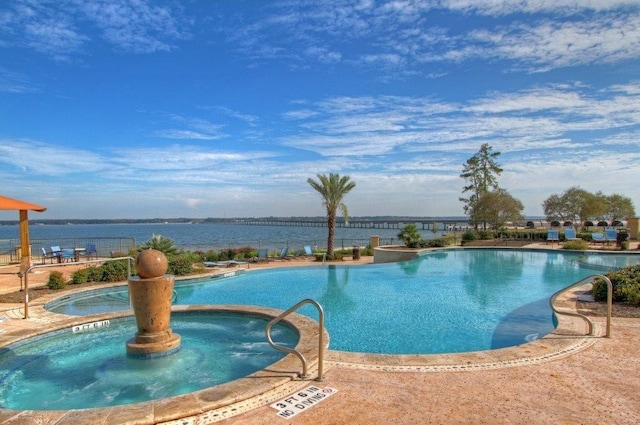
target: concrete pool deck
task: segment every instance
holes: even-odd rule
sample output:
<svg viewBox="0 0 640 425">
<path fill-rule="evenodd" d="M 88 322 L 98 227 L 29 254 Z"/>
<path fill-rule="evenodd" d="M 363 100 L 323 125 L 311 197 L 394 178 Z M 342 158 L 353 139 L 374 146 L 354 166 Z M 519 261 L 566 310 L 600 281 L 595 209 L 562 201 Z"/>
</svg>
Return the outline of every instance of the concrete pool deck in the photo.
<svg viewBox="0 0 640 425">
<path fill-rule="evenodd" d="M 612 318 L 612 338 L 601 338 L 604 318 L 590 317 L 597 324 L 596 337 L 584 337 L 584 322 L 570 321 L 566 333 L 560 332 L 554 337 L 503 350 L 455 355 L 411 356 L 371 356 L 328 351 L 325 366 L 325 381 L 294 381 L 272 394 L 263 394 L 261 398 L 240 402 L 222 409 L 216 418 L 202 414 L 168 422 L 172 424 L 234 423 L 251 424 L 348 424 L 355 423 L 378 424 L 454 423 L 521 424 L 575 423 L 588 424 L 632 424 L 640 422 L 640 351 L 640 319 Z M 336 394 L 288 419 L 279 418 L 270 404 L 302 389 L 309 385 L 338 389 Z M 38 327 L 42 322 L 11 317 L 20 305 L 0 305 L 0 316 L 6 317 L 0 324 L 0 332 Z M 0 424 L 23 424 L 25 418 L 4 416 L 0 412 Z M 290 266 L 306 263 L 294 261 L 276 261 L 259 267 Z M 575 304 L 575 292 L 560 301 L 565 308 Z M 72 423 L 112 424 L 108 419 L 92 417 L 91 422 Z M 70 423 L 51 418 L 39 423 Z M 363 257 L 357 264 L 371 262 L 371 257 Z M 15 291 L 15 274 L 9 286 Z M 0 274 L 0 289 L 6 287 Z"/>
</svg>

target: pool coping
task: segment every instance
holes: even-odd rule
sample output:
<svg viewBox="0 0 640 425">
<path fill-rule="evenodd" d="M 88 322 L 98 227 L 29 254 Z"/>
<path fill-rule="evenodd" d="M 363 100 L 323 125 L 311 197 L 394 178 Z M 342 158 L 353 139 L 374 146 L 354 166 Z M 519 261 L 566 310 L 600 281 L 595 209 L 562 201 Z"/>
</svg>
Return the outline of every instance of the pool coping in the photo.
<svg viewBox="0 0 640 425">
<path fill-rule="evenodd" d="M 301 369 L 301 362 L 293 354 L 286 357 L 263 370 L 235 381 L 185 395 L 136 404 L 94 409 L 59 411 L 21 411 L 0 409 L 0 421 L 25 420 L 51 422 L 59 424 L 96 423 L 155 423 L 182 424 L 187 419 L 200 423 L 213 423 L 273 402 L 310 384 L 311 380 L 298 378 L 297 374 Z M 588 318 L 557 314 L 558 324 L 554 332 L 534 341 L 517 346 L 493 350 L 453 354 L 403 355 L 389 355 L 345 352 L 326 349 L 324 371 L 337 367 L 392 372 L 452 372 L 470 370 L 486 370 L 543 363 L 568 356 L 592 346 L 601 335 L 601 329 L 595 324 L 593 335 L 588 335 Z M 48 330 L 133 314 L 131 310 L 78 317 L 74 317 L 50 312 L 44 309 L 44 305 L 61 295 L 53 294 L 30 302 L 31 319 L 21 321 L 39 325 L 37 329 L 26 331 L 24 326 L 13 332 L 0 331 L 0 347 Z M 310 362 L 310 373 L 316 373 L 318 354 L 318 323 L 301 315 L 293 315 L 291 320 L 293 324 L 299 319 L 307 323 L 299 324 L 303 354 Z M 576 296 L 585 289 L 573 287 L 557 295 L 554 305 L 562 310 L 575 311 Z M 233 309 L 246 310 L 247 306 L 206 305 L 173 306 L 172 311 L 196 311 L 200 309 Z M 251 313 L 266 314 L 268 318 L 277 316 L 282 311 L 263 307 L 249 307 Z M 99 287 L 101 288 L 125 286 L 125 281 Z M 73 293 L 95 290 L 94 286 Z M 22 317 L 19 308 L 15 318 Z M 326 348 L 329 339 L 325 329 Z"/>
</svg>

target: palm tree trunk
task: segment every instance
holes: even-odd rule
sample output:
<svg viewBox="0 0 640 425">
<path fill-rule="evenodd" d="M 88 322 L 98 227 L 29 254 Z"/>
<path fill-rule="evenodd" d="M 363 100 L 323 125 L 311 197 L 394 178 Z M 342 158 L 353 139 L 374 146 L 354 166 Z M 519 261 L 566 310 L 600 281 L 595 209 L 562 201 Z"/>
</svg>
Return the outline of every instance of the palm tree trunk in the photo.
<svg viewBox="0 0 640 425">
<path fill-rule="evenodd" d="M 327 252 L 327 257 L 333 257 L 334 245 L 335 222 L 335 214 L 328 216 L 327 224 L 328 226 Z"/>
</svg>

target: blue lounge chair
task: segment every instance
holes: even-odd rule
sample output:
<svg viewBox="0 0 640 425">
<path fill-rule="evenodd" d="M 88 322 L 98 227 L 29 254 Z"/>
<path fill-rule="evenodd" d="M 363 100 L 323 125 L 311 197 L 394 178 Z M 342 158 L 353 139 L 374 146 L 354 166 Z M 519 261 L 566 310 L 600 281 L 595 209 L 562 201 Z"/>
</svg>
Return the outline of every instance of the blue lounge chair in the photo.
<svg viewBox="0 0 640 425">
<path fill-rule="evenodd" d="M 245 261 L 237 260 L 225 260 L 227 261 L 222 261 L 222 263 L 226 264 L 227 267 L 235 265 L 244 265 L 249 264 Z"/>
<path fill-rule="evenodd" d="M 572 228 L 566 228 L 564 232 L 565 240 L 568 241 L 580 240 L 581 239 L 576 236 L 576 230 Z"/>
<path fill-rule="evenodd" d="M 592 242 L 599 243 L 603 243 L 607 242 L 605 238 L 603 233 L 599 232 L 595 232 L 591 235 L 592 238 Z"/>
<path fill-rule="evenodd" d="M 203 265 L 206 267 L 223 267 L 227 265 L 222 262 L 206 261 L 203 261 Z"/>
<path fill-rule="evenodd" d="M 307 256 L 313 256 L 313 254 L 312 250 L 310 246 L 304 246 L 305 254 Z"/>
<path fill-rule="evenodd" d="M 604 237 L 606 242 L 617 242 L 617 232 L 615 228 L 610 227 L 605 229 Z"/>
<path fill-rule="evenodd" d="M 268 250 L 265 248 L 263 248 L 258 250 L 258 256 L 253 258 L 253 261 L 256 262 L 264 261 L 268 261 Z"/>
<path fill-rule="evenodd" d="M 288 247 L 284 247 L 281 251 L 279 257 L 277 257 L 277 259 L 284 260 L 290 260 L 290 258 L 288 256 L 288 252 L 289 248 Z"/>
<path fill-rule="evenodd" d="M 551 242 L 553 246 L 553 242 L 559 242 L 559 234 L 558 230 L 553 230 L 549 229 L 547 233 L 547 237 L 546 242 Z"/>
</svg>

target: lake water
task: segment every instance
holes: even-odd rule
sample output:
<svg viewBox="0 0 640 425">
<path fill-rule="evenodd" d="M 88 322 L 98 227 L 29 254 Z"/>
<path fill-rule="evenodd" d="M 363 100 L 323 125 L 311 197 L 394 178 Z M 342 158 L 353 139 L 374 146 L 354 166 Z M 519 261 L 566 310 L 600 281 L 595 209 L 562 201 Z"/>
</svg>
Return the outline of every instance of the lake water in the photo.
<svg viewBox="0 0 640 425">
<path fill-rule="evenodd" d="M 53 242 L 45 245 L 59 245 L 54 240 L 61 240 L 103 238 L 134 238 L 136 244 L 141 244 L 151 239 L 153 235 L 160 235 L 173 239 L 176 245 L 184 249 L 220 248 L 244 246 L 278 248 L 285 246 L 296 248 L 306 245 L 326 247 L 327 227 L 267 226 L 232 224 L 218 224 L 214 223 L 182 224 L 169 223 L 167 224 L 84 224 L 62 225 L 30 225 L 29 231 L 32 243 L 42 238 Z M 339 249 L 343 246 L 349 248 L 355 245 L 366 246 L 373 234 L 379 236 L 381 244 L 398 243 L 397 235 L 400 229 L 335 228 L 335 247 Z M 0 243 L 19 239 L 19 225 L 1 225 L 0 230 Z M 421 232 L 423 239 L 434 238 L 442 234 L 425 230 Z"/>
</svg>

